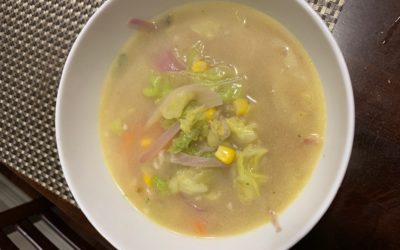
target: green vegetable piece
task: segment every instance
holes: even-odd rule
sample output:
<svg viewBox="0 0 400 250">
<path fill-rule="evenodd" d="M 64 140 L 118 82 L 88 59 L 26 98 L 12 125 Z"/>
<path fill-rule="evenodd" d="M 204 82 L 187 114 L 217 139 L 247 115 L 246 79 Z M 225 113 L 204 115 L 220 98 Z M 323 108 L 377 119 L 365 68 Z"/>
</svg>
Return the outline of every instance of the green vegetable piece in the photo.
<svg viewBox="0 0 400 250">
<path fill-rule="evenodd" d="M 201 157 L 212 158 L 214 157 L 214 152 L 207 148 L 207 145 L 206 145 L 202 143 L 201 144 L 197 143 L 191 143 L 188 148 L 185 149 L 184 152 L 190 155 L 199 156 Z"/>
<path fill-rule="evenodd" d="M 167 194 L 169 191 L 168 183 L 158 176 L 154 176 L 153 179 L 153 184 L 157 191 L 162 194 Z"/>
<path fill-rule="evenodd" d="M 195 93 L 193 92 L 188 92 L 184 90 L 179 91 L 179 90 L 175 92 L 174 93 L 172 97 L 172 93 L 166 101 L 161 107 L 160 110 L 162 115 L 165 119 L 169 119 L 180 118 L 185 108 L 191 100 L 192 101 L 195 97 Z"/>
<path fill-rule="evenodd" d="M 179 120 L 180 122 L 180 127 L 183 132 L 188 133 L 192 130 L 192 128 L 198 121 L 206 119 L 204 117 L 205 107 L 203 106 L 188 106 L 185 110 L 183 116 L 184 117 Z"/>
<path fill-rule="evenodd" d="M 168 151 L 174 154 L 181 152 L 188 148 L 189 148 L 190 143 L 193 141 L 194 137 L 194 135 L 190 133 L 185 133 L 181 131 L 178 135 L 178 136 L 173 139 L 172 142 L 171 146 Z"/>
<path fill-rule="evenodd" d="M 171 85 L 167 77 L 162 76 L 161 74 L 154 71 L 152 71 L 150 75 L 149 80 L 148 86 L 143 89 L 143 94 L 148 97 L 152 97 L 156 99 L 157 102 L 159 100 L 168 94 L 172 89 Z"/>
<path fill-rule="evenodd" d="M 203 122 L 197 122 L 192 128 L 189 132 L 186 133 L 182 131 L 178 134 L 178 136 L 173 139 L 171 147 L 169 148 L 169 152 L 176 154 L 177 153 L 187 151 L 193 141 L 196 141 L 203 136 L 203 128 L 205 123 Z"/>
<path fill-rule="evenodd" d="M 119 136 L 124 132 L 123 128 L 123 124 L 121 120 L 122 119 L 117 119 L 113 121 L 110 125 L 109 131 L 113 134 Z"/>
<path fill-rule="evenodd" d="M 237 151 L 236 164 L 234 171 L 234 186 L 237 191 L 240 201 L 244 203 L 252 201 L 260 195 L 259 188 L 260 184 L 265 181 L 266 178 L 267 177 L 259 173 L 259 164 L 262 158 L 268 151 L 264 148 L 260 146 L 248 145 L 241 151 Z"/>
<path fill-rule="evenodd" d="M 170 180 L 168 185 L 170 190 L 174 193 L 179 192 L 190 195 L 205 193 L 209 190 L 208 185 L 210 181 L 210 173 L 206 170 L 199 170 L 191 168 L 182 168 L 177 171 L 175 176 Z"/>
<path fill-rule="evenodd" d="M 168 151 L 175 154 L 181 152 L 189 152 L 193 150 L 191 147 L 192 142 L 197 141 L 201 138 L 206 137 L 208 133 L 208 129 L 209 127 L 205 120 L 204 114 L 205 110 L 206 110 L 204 106 L 193 106 L 191 103 L 184 111 L 181 119 L 179 119 L 180 123 L 181 131 L 172 141 L 171 146 Z M 190 153 L 193 154 L 193 152 Z"/>
<path fill-rule="evenodd" d="M 230 85 L 224 85 L 218 88 L 216 91 L 221 97 L 224 103 L 230 103 L 236 99 L 242 96 L 243 89 L 243 85 L 240 83 L 234 83 Z"/>
<path fill-rule="evenodd" d="M 226 121 L 233 135 L 235 140 L 239 143 L 243 145 L 250 143 L 257 139 L 257 135 L 255 131 L 256 125 L 255 123 L 246 124 L 244 120 L 237 117 L 231 117 L 227 119 L 226 120 Z"/>
<path fill-rule="evenodd" d="M 231 131 L 226 121 L 223 119 L 219 120 L 215 119 L 210 122 L 210 129 L 209 133 L 207 137 L 207 142 L 209 146 L 214 147 L 214 148 L 218 146 L 226 139 L 230 136 L 231 132 Z"/>
</svg>

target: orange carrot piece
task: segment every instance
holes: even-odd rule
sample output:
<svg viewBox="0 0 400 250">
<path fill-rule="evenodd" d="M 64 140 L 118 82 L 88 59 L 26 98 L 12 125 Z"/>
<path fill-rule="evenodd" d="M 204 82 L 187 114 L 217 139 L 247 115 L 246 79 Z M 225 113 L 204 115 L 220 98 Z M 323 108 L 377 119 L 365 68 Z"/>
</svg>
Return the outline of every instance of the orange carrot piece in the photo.
<svg viewBox="0 0 400 250">
<path fill-rule="evenodd" d="M 204 221 L 203 221 L 200 219 L 194 219 L 193 221 L 193 225 L 194 231 L 195 231 L 197 235 L 201 236 L 205 236 L 206 235 L 206 231 Z"/>
<path fill-rule="evenodd" d="M 146 128 L 142 122 L 137 122 L 129 126 L 129 130 L 125 131 L 121 136 L 119 141 L 120 149 L 122 153 L 129 163 L 129 165 L 136 166 L 139 162 L 139 158 L 140 156 L 146 148 L 140 147 L 140 143 L 143 138 L 148 138 L 154 140 L 162 134 L 163 130 L 159 124 L 156 124 L 150 127 Z"/>
<path fill-rule="evenodd" d="M 125 151 L 128 151 L 132 146 L 134 142 L 136 135 L 138 131 L 135 131 L 135 129 L 132 129 L 123 134 L 123 135 L 121 139 L 121 143 L 122 147 Z"/>
</svg>

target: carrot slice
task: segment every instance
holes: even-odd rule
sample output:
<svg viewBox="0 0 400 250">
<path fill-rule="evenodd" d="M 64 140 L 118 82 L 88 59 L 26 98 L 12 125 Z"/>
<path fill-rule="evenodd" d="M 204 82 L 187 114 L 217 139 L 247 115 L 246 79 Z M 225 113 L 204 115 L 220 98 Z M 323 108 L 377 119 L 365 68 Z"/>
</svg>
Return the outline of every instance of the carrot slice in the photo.
<svg viewBox="0 0 400 250">
<path fill-rule="evenodd" d="M 205 236 L 206 234 L 205 224 L 203 220 L 199 219 L 194 219 L 193 222 L 193 227 L 196 234 L 200 236 Z"/>
<path fill-rule="evenodd" d="M 122 148 L 125 152 L 129 152 L 131 149 L 134 143 L 135 138 L 139 131 L 135 131 L 135 129 L 133 128 L 131 129 L 122 135 L 121 140 L 121 144 Z"/>
<path fill-rule="evenodd" d="M 163 130 L 159 124 L 155 124 L 150 127 L 145 127 L 143 122 L 139 122 L 130 125 L 127 131 L 121 135 L 120 142 L 121 151 L 123 156 L 127 157 L 129 164 L 133 166 L 137 165 L 139 162 L 140 155 L 142 155 L 144 150 L 146 150 L 146 147 L 141 146 L 141 142 L 143 138 L 153 141 L 157 138 L 162 134 Z"/>
</svg>

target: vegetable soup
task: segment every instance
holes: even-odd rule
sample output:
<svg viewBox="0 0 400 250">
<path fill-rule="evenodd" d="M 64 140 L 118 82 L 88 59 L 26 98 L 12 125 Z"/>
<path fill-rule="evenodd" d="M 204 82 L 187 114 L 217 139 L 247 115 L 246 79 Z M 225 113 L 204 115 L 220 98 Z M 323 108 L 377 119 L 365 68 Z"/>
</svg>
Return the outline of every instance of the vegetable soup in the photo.
<svg viewBox="0 0 400 250">
<path fill-rule="evenodd" d="M 315 67 L 301 44 L 281 25 L 270 17 L 252 8 L 234 3 L 220 2 L 205 2 L 184 5 L 170 10 L 151 20 L 131 19 L 128 24 L 135 33 L 118 54 L 110 69 L 104 86 L 100 108 L 100 134 L 104 155 L 110 171 L 123 194 L 137 209 L 157 223 L 177 232 L 202 237 L 225 236 L 244 232 L 269 222 L 280 230 L 277 217 L 303 189 L 320 156 L 325 128 L 325 106 L 322 88 Z"/>
</svg>

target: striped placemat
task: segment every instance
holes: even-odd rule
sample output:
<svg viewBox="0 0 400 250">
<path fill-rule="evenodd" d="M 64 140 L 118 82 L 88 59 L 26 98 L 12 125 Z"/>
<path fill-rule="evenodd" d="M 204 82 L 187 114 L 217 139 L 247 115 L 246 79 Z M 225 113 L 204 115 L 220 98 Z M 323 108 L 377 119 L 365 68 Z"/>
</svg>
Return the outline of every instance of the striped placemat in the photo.
<svg viewBox="0 0 400 250">
<path fill-rule="evenodd" d="M 57 90 L 64 62 L 73 43 L 83 26 L 104 0 L 49 0 L 45 1 L 29 0 L 2 0 L 0 4 L 0 146 L 0 161 L 16 170 L 72 204 L 76 204 L 63 176 L 57 152 L 55 137 L 55 110 Z M 332 31 L 344 4 L 344 0 L 307 0 L 314 10 L 318 13 Z"/>
</svg>

